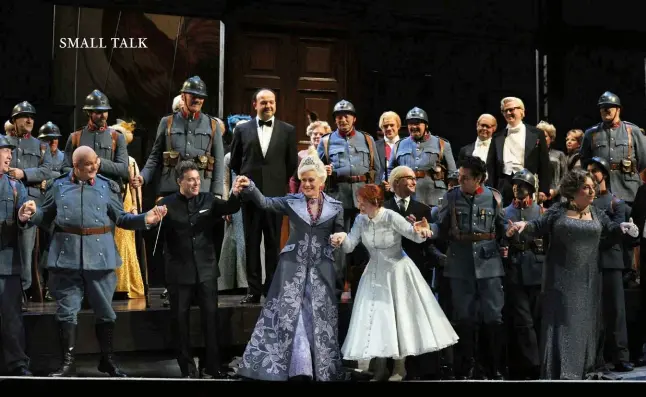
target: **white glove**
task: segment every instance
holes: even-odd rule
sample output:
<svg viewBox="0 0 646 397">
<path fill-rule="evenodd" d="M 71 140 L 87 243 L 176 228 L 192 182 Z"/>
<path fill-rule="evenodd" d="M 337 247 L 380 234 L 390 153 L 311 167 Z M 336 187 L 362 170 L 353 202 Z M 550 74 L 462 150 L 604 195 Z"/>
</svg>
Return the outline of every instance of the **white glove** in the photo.
<svg viewBox="0 0 646 397">
<path fill-rule="evenodd" d="M 634 238 L 638 237 L 639 233 L 639 230 L 637 226 L 633 223 L 633 219 L 631 218 L 630 217 L 629 222 L 622 222 L 620 225 L 622 232 Z"/>
</svg>

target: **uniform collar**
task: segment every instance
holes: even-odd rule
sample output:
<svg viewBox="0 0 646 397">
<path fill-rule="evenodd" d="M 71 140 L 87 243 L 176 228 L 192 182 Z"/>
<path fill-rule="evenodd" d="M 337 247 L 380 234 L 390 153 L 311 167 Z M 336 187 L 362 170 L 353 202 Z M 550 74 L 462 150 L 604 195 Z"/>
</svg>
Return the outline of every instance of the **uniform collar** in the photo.
<svg viewBox="0 0 646 397">
<path fill-rule="evenodd" d="M 107 128 L 107 122 L 105 126 L 101 127 L 97 127 L 93 122 L 90 118 L 87 125 L 89 131 L 105 131 Z"/>
<path fill-rule="evenodd" d="M 427 131 L 420 139 L 417 139 L 411 135 L 411 139 L 415 142 L 418 143 L 425 142 L 429 140 L 431 136 L 431 133 Z"/>
<path fill-rule="evenodd" d="M 337 129 L 338 134 L 342 137 L 345 138 L 350 138 L 354 136 L 356 132 L 354 126 L 350 132 L 346 134 Z"/>
<path fill-rule="evenodd" d="M 9 137 L 10 136 L 21 139 L 29 139 L 31 138 L 31 134 L 29 133 L 25 134 L 24 136 L 20 137 L 14 132 L 13 131 L 9 133 Z"/>
<path fill-rule="evenodd" d="M 199 112 L 194 113 L 192 118 L 190 117 L 191 113 L 184 109 L 182 109 L 181 112 L 182 117 L 186 119 L 192 120 L 196 120 L 200 118 L 201 112 L 197 111 Z"/>
<path fill-rule="evenodd" d="M 607 123 L 603 122 L 604 127 L 607 129 L 615 129 L 619 127 L 621 123 L 621 120 L 617 120 L 610 123 Z"/>
<path fill-rule="evenodd" d="M 514 198 L 512 203 L 515 208 L 526 208 L 532 205 L 533 201 L 531 197 L 529 196 L 522 200 L 521 200 Z"/>
<path fill-rule="evenodd" d="M 73 170 L 71 171 L 70 172 L 70 181 L 73 183 L 78 184 L 79 182 L 75 175 Z M 93 178 L 86 182 L 88 183 L 92 186 L 94 186 L 96 181 L 95 178 Z"/>
</svg>

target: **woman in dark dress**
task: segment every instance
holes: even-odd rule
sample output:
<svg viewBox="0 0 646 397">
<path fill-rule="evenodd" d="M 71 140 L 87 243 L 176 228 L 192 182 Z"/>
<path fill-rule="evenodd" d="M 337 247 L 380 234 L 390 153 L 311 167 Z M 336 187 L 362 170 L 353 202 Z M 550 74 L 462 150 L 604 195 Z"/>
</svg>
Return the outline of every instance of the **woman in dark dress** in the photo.
<svg viewBox="0 0 646 397">
<path fill-rule="evenodd" d="M 302 193 L 273 198 L 265 198 L 249 179 L 243 176 L 236 177 L 236 184 L 243 188 L 242 194 L 265 210 L 281 213 L 289 217 L 290 228 L 289 239 L 280 253 L 278 265 L 263 308 L 239 366 L 238 375 L 257 380 L 283 381 L 292 378 L 309 378 L 319 381 L 343 380 L 347 375 L 342 367 L 338 336 L 338 302 L 336 296 L 336 271 L 333 252 L 329 239 L 330 235 L 343 230 L 343 208 L 340 202 L 323 193 L 320 188 L 324 184 L 327 173 L 315 150 L 312 146 L 307 156 L 301 161 L 298 170 Z"/>
<path fill-rule="evenodd" d="M 595 196 L 595 183 L 583 170 L 575 170 L 567 173 L 561 182 L 559 192 L 568 201 L 554 204 L 538 219 L 527 222 L 517 222 L 509 225 L 510 230 L 538 235 L 550 234 L 550 242 L 543 275 L 542 315 L 540 345 L 541 379 L 558 379 L 581 380 L 599 364 L 597 348 L 599 340 L 600 322 L 600 269 L 598 263 L 598 248 L 602 233 L 619 239 L 624 232 L 636 237 L 638 230 L 633 223 L 626 222 L 619 224 L 611 222 L 604 212 L 591 205 Z"/>
</svg>

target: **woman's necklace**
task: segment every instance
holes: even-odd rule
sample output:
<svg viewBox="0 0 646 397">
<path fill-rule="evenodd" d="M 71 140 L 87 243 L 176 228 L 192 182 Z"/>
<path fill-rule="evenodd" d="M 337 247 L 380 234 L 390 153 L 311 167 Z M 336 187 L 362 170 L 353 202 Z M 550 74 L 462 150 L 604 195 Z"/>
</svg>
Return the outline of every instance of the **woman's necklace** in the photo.
<svg viewBox="0 0 646 397">
<path fill-rule="evenodd" d="M 581 209 L 577 206 L 577 204 L 572 201 L 568 201 L 568 210 L 574 211 L 578 213 L 579 217 L 579 219 L 581 219 L 586 215 L 590 213 L 590 205 L 587 205 L 585 208 Z"/>
</svg>

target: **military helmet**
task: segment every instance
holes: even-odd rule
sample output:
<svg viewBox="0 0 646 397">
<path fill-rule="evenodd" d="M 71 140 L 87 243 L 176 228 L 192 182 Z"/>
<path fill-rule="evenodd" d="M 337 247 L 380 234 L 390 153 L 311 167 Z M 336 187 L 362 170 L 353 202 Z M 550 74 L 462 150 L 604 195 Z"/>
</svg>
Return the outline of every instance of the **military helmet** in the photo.
<svg viewBox="0 0 646 397">
<path fill-rule="evenodd" d="M 15 145 L 13 145 L 5 135 L 0 135 L 0 149 L 4 148 L 15 149 Z"/>
<path fill-rule="evenodd" d="M 457 170 L 451 171 L 448 175 L 447 179 L 449 180 L 453 179 L 454 180 L 458 180 L 459 175 L 459 171 Z"/>
<path fill-rule="evenodd" d="M 595 163 L 599 167 L 606 178 L 609 177 L 609 173 L 611 168 L 609 162 L 604 158 L 597 156 L 596 156 L 591 159 L 589 164 Z"/>
<path fill-rule="evenodd" d="M 335 104 L 332 114 L 334 118 L 338 113 L 346 113 L 351 114 L 356 117 L 356 110 L 353 104 L 347 100 L 343 99 Z"/>
<path fill-rule="evenodd" d="M 43 140 L 54 139 L 58 139 L 62 136 L 59 127 L 55 124 L 49 121 L 41 127 L 40 126 L 38 139 Z"/>
<path fill-rule="evenodd" d="M 107 111 L 112 109 L 110 105 L 108 97 L 103 93 L 97 89 L 93 90 L 85 99 L 83 110 L 96 111 Z"/>
<path fill-rule="evenodd" d="M 532 173 L 528 170 L 524 168 L 512 175 L 512 185 L 516 182 L 524 182 L 531 186 L 533 192 L 535 191 L 536 181 L 536 179 L 533 173 Z"/>
<path fill-rule="evenodd" d="M 607 91 L 600 96 L 600 97 L 598 101 L 598 105 L 599 107 L 606 106 L 614 106 L 621 107 L 621 102 L 619 97 L 615 94 L 611 92 Z"/>
<path fill-rule="evenodd" d="M 208 96 L 207 91 L 206 85 L 202 79 L 198 76 L 194 76 L 189 78 L 184 82 L 180 91 L 182 93 L 186 93 L 191 94 L 195 96 L 204 98 Z"/>
<path fill-rule="evenodd" d="M 35 107 L 28 102 L 24 101 L 20 103 L 15 105 L 12 110 L 11 118 L 12 122 L 18 115 L 25 114 L 31 115 L 32 117 L 36 115 L 36 112 Z"/>
<path fill-rule="evenodd" d="M 429 122 L 427 114 L 423 109 L 416 107 L 415 107 L 410 110 L 409 111 L 406 116 L 406 122 L 408 122 L 414 120 L 420 120 L 422 121 L 428 125 Z"/>
</svg>

